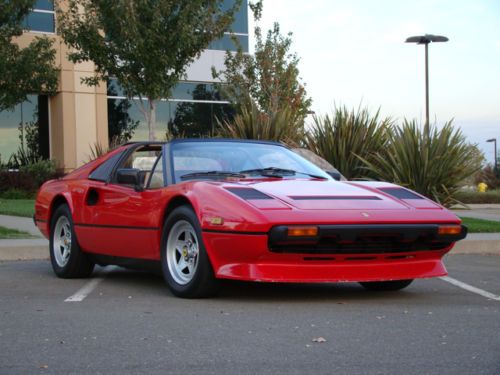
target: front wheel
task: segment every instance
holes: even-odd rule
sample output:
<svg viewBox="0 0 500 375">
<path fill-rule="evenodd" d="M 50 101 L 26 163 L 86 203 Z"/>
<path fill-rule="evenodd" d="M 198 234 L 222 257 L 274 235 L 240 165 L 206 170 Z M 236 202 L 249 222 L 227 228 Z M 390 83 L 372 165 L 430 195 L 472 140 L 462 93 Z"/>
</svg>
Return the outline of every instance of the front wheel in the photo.
<svg viewBox="0 0 500 375">
<path fill-rule="evenodd" d="M 379 291 L 394 291 L 404 289 L 412 283 L 413 279 L 409 279 L 407 280 L 382 281 L 380 282 L 359 282 L 363 287 L 368 290 Z"/>
<path fill-rule="evenodd" d="M 173 210 L 167 219 L 164 226 L 162 239 L 161 258 L 162 269 L 165 281 L 175 296 L 186 298 L 198 298 L 207 297 L 215 294 L 218 288 L 218 283 L 215 277 L 202 240 L 201 229 L 197 218 L 192 209 L 186 206 L 182 206 Z"/>
<path fill-rule="evenodd" d="M 65 278 L 82 278 L 90 276 L 94 268 L 94 264 L 85 253 L 82 252 L 78 244 L 70 211 L 68 205 L 61 205 L 55 210 L 50 223 L 50 257 L 53 270 L 58 277 Z"/>
</svg>

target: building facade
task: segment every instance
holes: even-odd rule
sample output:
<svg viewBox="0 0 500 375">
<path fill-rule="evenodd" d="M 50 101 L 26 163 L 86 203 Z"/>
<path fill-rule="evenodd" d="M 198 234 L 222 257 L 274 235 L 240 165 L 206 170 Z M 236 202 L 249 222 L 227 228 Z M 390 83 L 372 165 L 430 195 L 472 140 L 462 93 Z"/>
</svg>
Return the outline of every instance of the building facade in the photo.
<svg viewBox="0 0 500 375">
<path fill-rule="evenodd" d="M 92 63 L 74 64 L 67 60 L 67 48 L 56 32 L 57 25 L 53 2 L 49 0 L 37 0 L 34 8 L 24 22 L 26 30 L 18 40 L 21 47 L 27 45 L 37 36 L 44 34 L 53 40 L 56 51 L 56 63 L 61 69 L 58 92 L 50 98 L 45 95 L 31 95 L 27 101 L 16 106 L 15 110 L 0 112 L 0 156 L 3 163 L 25 142 L 26 133 L 25 129 L 35 124 L 38 128 L 40 153 L 46 158 L 54 159 L 61 170 L 68 171 L 74 169 L 89 160 L 91 150 L 96 144 L 107 145 L 110 138 L 118 137 L 127 131 L 131 132 L 132 140 L 146 140 L 148 136 L 147 125 L 134 99 L 128 100 L 122 93 L 118 82 L 112 80 L 97 87 L 81 84 L 81 78 L 92 75 L 95 69 Z M 157 108 L 157 139 L 164 139 L 168 131 L 174 135 L 201 136 L 211 134 L 216 126 L 216 118 L 221 118 L 229 112 L 228 102 L 223 100 L 215 88 L 211 72 L 212 66 L 219 70 L 223 68 L 224 55 L 227 50 L 232 51 L 238 49 L 232 38 L 236 37 L 244 51 L 248 51 L 248 7 L 247 0 L 243 0 L 232 26 L 221 39 L 212 42 L 207 50 L 203 51 L 199 59 L 187 68 L 187 79 L 179 83 L 173 91 L 172 96 L 159 102 Z M 234 4 L 234 0 L 224 0 L 224 7 L 229 8 Z"/>
</svg>

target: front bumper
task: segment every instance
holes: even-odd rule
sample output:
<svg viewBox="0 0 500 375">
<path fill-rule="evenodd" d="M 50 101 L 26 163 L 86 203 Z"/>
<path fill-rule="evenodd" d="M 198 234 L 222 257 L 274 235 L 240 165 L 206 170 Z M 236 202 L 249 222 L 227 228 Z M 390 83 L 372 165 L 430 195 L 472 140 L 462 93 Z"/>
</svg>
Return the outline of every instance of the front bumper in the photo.
<svg viewBox="0 0 500 375">
<path fill-rule="evenodd" d="M 448 274 L 441 259 L 453 247 L 453 243 L 438 250 L 425 250 L 398 252 L 384 252 L 384 249 L 353 253 L 338 253 L 334 254 L 298 252 L 274 252 L 269 249 L 268 234 L 255 234 L 203 232 L 204 243 L 217 278 L 235 279 L 252 281 L 275 282 L 302 282 L 307 283 L 377 281 L 438 277 Z"/>
</svg>

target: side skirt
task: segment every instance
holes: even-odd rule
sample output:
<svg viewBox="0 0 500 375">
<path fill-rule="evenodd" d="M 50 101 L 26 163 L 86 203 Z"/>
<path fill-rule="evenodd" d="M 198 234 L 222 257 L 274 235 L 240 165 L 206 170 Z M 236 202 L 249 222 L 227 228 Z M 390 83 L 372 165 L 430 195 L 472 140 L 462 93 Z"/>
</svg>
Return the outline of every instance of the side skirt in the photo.
<svg viewBox="0 0 500 375">
<path fill-rule="evenodd" d="M 91 257 L 92 261 L 101 266 L 115 265 L 129 269 L 149 272 L 157 274 L 162 276 L 161 265 L 159 261 L 120 257 L 114 256 L 102 255 L 87 253 Z"/>
</svg>

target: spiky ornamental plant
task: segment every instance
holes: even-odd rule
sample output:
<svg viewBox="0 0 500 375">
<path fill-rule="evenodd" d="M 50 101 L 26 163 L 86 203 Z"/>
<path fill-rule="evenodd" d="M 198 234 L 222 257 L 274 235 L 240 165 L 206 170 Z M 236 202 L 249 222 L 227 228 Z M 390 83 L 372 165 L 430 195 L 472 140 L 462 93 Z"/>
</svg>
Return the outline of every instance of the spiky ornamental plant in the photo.
<svg viewBox="0 0 500 375">
<path fill-rule="evenodd" d="M 448 207 L 459 202 L 455 197 L 463 181 L 478 171 L 484 157 L 475 145 L 467 143 L 464 135 L 460 130 L 454 128 L 451 121 L 447 122 L 441 129 L 434 125 L 427 125 L 422 129 L 415 120 L 411 121 L 404 120 L 402 126 L 396 127 L 389 134 L 389 143 L 386 150 L 372 154 L 369 159 L 362 159 L 369 170 L 378 175 L 380 179 L 405 186 L 422 194 Z"/>
<path fill-rule="evenodd" d="M 377 176 L 367 169 L 363 160 L 359 156 L 368 161 L 372 160 L 372 154 L 380 153 L 387 147 L 388 139 L 388 133 L 392 126 L 391 118 L 380 118 L 379 110 L 372 116 L 367 108 L 354 110 L 349 110 L 345 106 L 334 108 L 333 116 L 314 116 L 314 121 L 307 134 L 305 140 L 307 148 L 319 155 L 329 162 L 343 174 L 347 179 L 366 178 L 373 178 Z"/>
<path fill-rule="evenodd" d="M 241 103 L 240 112 L 231 120 L 218 121 L 218 135 L 222 137 L 279 141 L 286 143 L 292 146 L 299 144 L 303 140 L 304 132 L 302 122 L 297 120 L 298 113 L 289 108 L 283 108 L 279 110 L 268 113 L 259 109 L 257 104 L 249 98 L 246 101 Z"/>
</svg>

